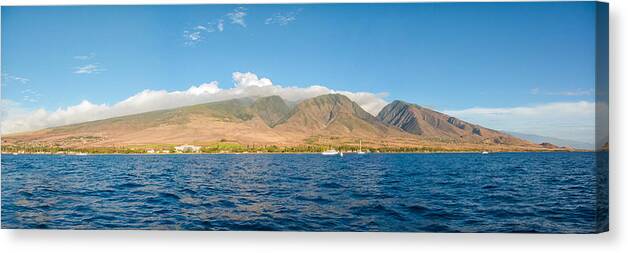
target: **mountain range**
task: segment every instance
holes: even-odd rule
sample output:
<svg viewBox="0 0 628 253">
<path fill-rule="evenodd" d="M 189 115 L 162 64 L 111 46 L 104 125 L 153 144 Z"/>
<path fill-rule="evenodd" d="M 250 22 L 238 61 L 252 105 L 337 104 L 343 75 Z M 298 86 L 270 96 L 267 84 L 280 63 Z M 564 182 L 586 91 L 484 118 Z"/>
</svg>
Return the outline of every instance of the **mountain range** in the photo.
<svg viewBox="0 0 628 253">
<path fill-rule="evenodd" d="M 551 143 L 560 146 L 573 147 L 571 148 L 586 150 L 591 150 L 595 149 L 595 145 L 591 143 L 584 142 L 564 139 L 545 136 L 515 132 L 508 131 L 504 131 L 504 133 L 535 143 L 541 144 L 542 143 Z"/>
<path fill-rule="evenodd" d="M 245 145 L 274 145 L 278 146 L 323 145 L 327 146 L 354 145 L 361 141 L 365 147 L 375 148 L 390 147 L 428 147 L 439 150 L 453 151 L 474 150 L 503 151 L 542 151 L 564 149 L 554 146 L 536 144 L 505 133 L 467 122 L 421 106 L 401 101 L 394 101 L 383 108 L 377 116 L 373 116 L 347 97 L 339 94 L 327 94 L 289 104 L 279 96 L 241 98 L 99 120 L 3 136 L 3 145 L 24 146 L 89 147 L 118 147 L 152 145 L 178 145 L 183 144 L 206 145 L 221 142 L 230 142 Z"/>
</svg>

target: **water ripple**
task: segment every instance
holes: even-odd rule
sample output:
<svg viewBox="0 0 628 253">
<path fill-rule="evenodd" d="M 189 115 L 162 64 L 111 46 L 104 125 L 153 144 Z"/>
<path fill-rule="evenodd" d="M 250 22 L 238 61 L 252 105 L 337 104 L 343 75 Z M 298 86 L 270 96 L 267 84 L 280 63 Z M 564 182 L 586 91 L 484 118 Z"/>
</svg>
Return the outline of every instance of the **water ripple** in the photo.
<svg viewBox="0 0 628 253">
<path fill-rule="evenodd" d="M 512 153 L 487 155 L 469 154 L 389 154 L 347 155 L 343 158 L 314 155 L 176 155 L 157 156 L 135 155 L 67 156 L 23 155 L 2 157 L 2 228 L 103 229 L 259 230 L 330 231 L 409 231 L 432 232 L 517 232 L 584 233 L 594 232 L 597 220 L 595 163 L 596 155 L 592 153 Z"/>
</svg>

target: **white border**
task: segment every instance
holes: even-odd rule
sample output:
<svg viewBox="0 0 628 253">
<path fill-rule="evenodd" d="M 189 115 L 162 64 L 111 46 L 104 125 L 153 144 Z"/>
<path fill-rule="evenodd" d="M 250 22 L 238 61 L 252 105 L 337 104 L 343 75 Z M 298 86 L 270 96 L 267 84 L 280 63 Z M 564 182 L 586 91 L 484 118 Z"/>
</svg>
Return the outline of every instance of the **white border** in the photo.
<svg viewBox="0 0 628 253">
<path fill-rule="evenodd" d="M 628 237 L 625 231 L 628 227 L 625 216 L 628 210 L 626 206 L 627 195 L 626 173 L 624 169 L 628 168 L 628 154 L 626 150 L 628 136 L 619 129 L 628 129 L 628 118 L 619 112 L 628 112 L 628 100 L 621 99 L 628 97 L 628 92 L 625 87 L 625 76 L 628 71 L 623 67 L 628 51 L 622 49 L 619 45 L 626 45 L 628 21 L 628 1 L 610 0 L 610 49 L 611 73 L 610 102 L 611 166 L 610 175 L 611 191 L 610 195 L 611 211 L 610 218 L 611 232 L 597 235 L 548 235 L 526 234 L 441 234 L 419 233 L 315 233 L 293 232 L 200 232 L 166 231 L 58 231 L 36 230 L 0 230 L 0 252 L 21 252 L 25 251 L 52 252 L 117 252 L 121 250 L 140 252 L 185 252 L 201 250 L 205 252 L 306 252 L 326 253 L 330 251 L 361 252 L 418 252 L 424 250 L 431 252 L 499 252 L 567 252 L 571 253 L 584 252 L 628 252 Z M 4 0 L 0 5 L 32 5 L 141 4 L 256 3 L 310 3 L 314 0 L 280 1 L 248 0 L 231 1 L 219 0 L 188 0 L 177 2 L 170 0 L 153 0 L 149 1 L 131 0 L 89 1 L 69 0 Z M 353 1 L 349 0 L 339 1 L 324 0 L 315 2 L 382 2 L 366 0 Z M 385 2 L 414 2 L 398 0 Z"/>
</svg>

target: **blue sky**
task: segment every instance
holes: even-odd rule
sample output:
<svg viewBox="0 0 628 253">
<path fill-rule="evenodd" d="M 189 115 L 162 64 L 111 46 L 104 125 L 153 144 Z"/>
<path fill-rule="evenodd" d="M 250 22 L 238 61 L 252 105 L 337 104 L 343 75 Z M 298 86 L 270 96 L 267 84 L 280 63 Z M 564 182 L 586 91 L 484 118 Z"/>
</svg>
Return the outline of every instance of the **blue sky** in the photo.
<svg viewBox="0 0 628 253">
<path fill-rule="evenodd" d="M 472 115 L 472 109 L 538 108 L 549 105 L 594 102 L 594 60 L 595 4 L 582 3 L 491 3 L 319 5 L 204 5 L 124 6 L 2 7 L 2 96 L 5 106 L 19 106 L 19 113 L 31 113 L 40 108 L 49 113 L 88 101 L 93 104 L 111 106 L 145 90 L 185 91 L 191 87 L 215 81 L 222 90 L 237 85 L 233 72 L 252 72 L 259 78 L 268 77 L 274 85 L 303 87 L 320 85 L 336 91 L 369 92 L 388 102 L 399 99 L 479 120 L 498 129 L 521 130 Z M 569 122 L 569 126 L 583 127 L 592 125 L 589 117 L 583 117 L 582 122 Z M 536 134 L 561 135 L 554 123 L 555 132 L 541 131 Z M 581 133 L 573 133 L 563 138 L 578 139 Z"/>
</svg>

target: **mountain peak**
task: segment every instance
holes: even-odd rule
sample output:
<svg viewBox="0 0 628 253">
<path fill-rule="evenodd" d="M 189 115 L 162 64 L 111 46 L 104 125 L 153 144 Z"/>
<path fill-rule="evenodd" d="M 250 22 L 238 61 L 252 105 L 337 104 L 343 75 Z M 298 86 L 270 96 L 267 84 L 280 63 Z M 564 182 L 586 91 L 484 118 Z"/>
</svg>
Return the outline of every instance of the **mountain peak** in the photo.
<svg viewBox="0 0 628 253">
<path fill-rule="evenodd" d="M 283 99 L 279 96 L 276 95 L 272 96 L 258 98 L 251 107 L 254 111 L 269 127 L 273 127 L 282 122 L 288 117 L 290 113 L 290 109 Z"/>
<path fill-rule="evenodd" d="M 294 109 L 290 117 L 281 127 L 288 129 L 308 129 L 305 131 L 311 134 L 315 133 L 319 134 L 323 132 L 328 133 L 367 136 L 369 132 L 374 136 L 381 136 L 387 127 L 370 114 L 362 109 L 359 105 L 351 100 L 347 96 L 340 94 L 326 94 L 301 101 Z"/>
<path fill-rule="evenodd" d="M 522 140 L 500 132 L 463 121 L 445 114 L 399 100 L 395 100 L 383 108 L 377 116 L 378 119 L 386 124 L 394 126 L 406 132 L 427 138 L 440 139 L 448 139 L 451 141 L 456 141 L 491 144 L 529 144 Z"/>
<path fill-rule="evenodd" d="M 354 143 L 358 140 L 363 140 L 374 145 L 391 145 L 401 147 L 426 145 L 449 146 L 455 149 L 463 145 L 499 148 L 503 145 L 518 148 L 557 149 L 548 145 L 543 146 L 518 139 L 506 134 L 463 121 L 418 105 L 399 100 L 395 100 L 383 108 L 376 118 L 361 108 L 358 104 L 342 94 L 326 94 L 301 101 L 292 108 L 279 96 L 255 97 L 240 98 L 125 116 L 58 127 L 37 132 L 11 136 L 3 139 L 4 143 L 36 143 L 69 147 L 103 147 L 121 145 L 204 143 L 213 143 L 223 140 L 230 140 L 241 144 L 282 145 L 299 145 L 316 143 L 326 139 L 338 143 Z"/>
<path fill-rule="evenodd" d="M 354 102 L 351 100 L 346 96 L 341 94 L 335 93 L 330 93 L 332 94 L 328 94 L 320 95 L 316 97 L 307 100 L 310 100 L 319 103 L 324 103 L 343 104 L 350 104 Z"/>
<path fill-rule="evenodd" d="M 257 98 L 256 101 L 263 100 L 261 101 L 268 100 L 280 100 L 284 101 L 283 100 L 279 95 L 272 95 L 270 96 L 266 96 Z"/>
<path fill-rule="evenodd" d="M 406 102 L 402 100 L 395 100 L 388 104 L 394 107 L 415 107 L 420 108 L 422 107 L 416 104 Z"/>
<path fill-rule="evenodd" d="M 402 100 L 395 100 L 390 103 L 392 105 L 408 105 L 410 104 Z"/>
</svg>

